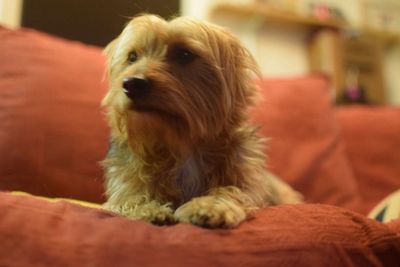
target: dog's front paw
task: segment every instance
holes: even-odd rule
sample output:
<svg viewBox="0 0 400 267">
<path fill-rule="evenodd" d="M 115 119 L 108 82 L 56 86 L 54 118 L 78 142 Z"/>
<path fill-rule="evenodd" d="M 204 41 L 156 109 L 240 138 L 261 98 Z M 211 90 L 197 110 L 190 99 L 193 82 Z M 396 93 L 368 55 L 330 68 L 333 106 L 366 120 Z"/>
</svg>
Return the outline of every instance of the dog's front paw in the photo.
<svg viewBox="0 0 400 267">
<path fill-rule="evenodd" d="M 175 223 L 175 218 L 172 209 L 168 207 L 164 206 L 160 206 L 152 209 L 151 208 L 147 210 L 145 209 L 141 211 L 140 216 L 139 214 L 140 219 L 148 221 L 156 225 L 170 225 Z"/>
<path fill-rule="evenodd" d="M 243 208 L 231 201 L 213 196 L 206 196 L 195 198 L 178 208 L 175 212 L 175 217 L 177 221 L 191 223 L 200 226 L 210 228 L 233 228 L 237 226 L 246 219 L 246 214 Z"/>
<path fill-rule="evenodd" d="M 110 205 L 106 203 L 104 206 L 106 209 L 124 216 L 130 219 L 141 220 L 147 221 L 157 225 L 169 225 L 175 223 L 175 218 L 172 209 L 167 205 L 161 205 L 157 203 L 152 202 L 141 204 L 131 203 L 129 201 L 121 205 Z"/>
</svg>

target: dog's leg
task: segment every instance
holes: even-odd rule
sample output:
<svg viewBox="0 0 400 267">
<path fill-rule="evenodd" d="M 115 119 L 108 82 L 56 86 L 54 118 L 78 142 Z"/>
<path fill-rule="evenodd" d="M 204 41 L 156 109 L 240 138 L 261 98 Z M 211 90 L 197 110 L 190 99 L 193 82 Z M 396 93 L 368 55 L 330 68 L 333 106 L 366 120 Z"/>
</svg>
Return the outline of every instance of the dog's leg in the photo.
<svg viewBox="0 0 400 267">
<path fill-rule="evenodd" d="M 142 195 L 144 196 L 138 195 L 120 199 L 120 196 L 118 201 L 114 201 L 111 197 L 103 206 L 104 208 L 111 211 L 132 219 L 142 220 L 150 222 L 158 225 L 173 224 L 175 221 L 172 210 L 169 204 L 162 204 L 157 201 L 153 200 L 148 201 L 148 196 Z"/>
<path fill-rule="evenodd" d="M 232 186 L 228 186 L 224 187 L 220 187 L 213 189 L 205 196 L 194 198 L 177 209 L 174 214 L 177 221 L 186 222 L 205 227 L 214 228 L 234 228 L 247 218 L 250 213 L 258 208 L 249 196 L 239 188 Z"/>
<path fill-rule="evenodd" d="M 103 204 L 104 208 L 111 211 L 132 219 L 144 220 L 156 224 L 170 224 L 174 222 L 173 210 L 170 203 L 163 202 L 151 195 L 151 191 L 144 179 L 138 178 L 140 171 L 137 167 L 136 158 L 132 156 L 132 152 L 126 144 L 119 145 L 115 142 L 111 142 L 109 151 L 106 159 L 103 163 L 106 174 L 106 181 L 105 186 L 106 190 L 107 202 Z"/>
<path fill-rule="evenodd" d="M 288 184 L 273 174 L 269 172 L 267 172 L 268 177 L 270 180 L 277 193 L 279 200 L 277 204 L 299 204 L 303 202 L 304 198 L 301 193 L 300 193 L 296 191 Z"/>
</svg>

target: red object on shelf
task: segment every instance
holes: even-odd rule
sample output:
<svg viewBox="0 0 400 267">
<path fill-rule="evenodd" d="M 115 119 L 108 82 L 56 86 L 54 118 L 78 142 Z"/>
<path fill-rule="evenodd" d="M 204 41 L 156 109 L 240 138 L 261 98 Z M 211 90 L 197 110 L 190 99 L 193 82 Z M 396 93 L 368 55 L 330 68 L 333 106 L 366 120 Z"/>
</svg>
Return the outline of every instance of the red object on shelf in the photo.
<svg viewBox="0 0 400 267">
<path fill-rule="evenodd" d="M 314 6 L 313 11 L 314 16 L 318 18 L 318 19 L 325 20 L 331 18 L 331 15 L 329 6 L 323 4 L 319 4 Z"/>
</svg>

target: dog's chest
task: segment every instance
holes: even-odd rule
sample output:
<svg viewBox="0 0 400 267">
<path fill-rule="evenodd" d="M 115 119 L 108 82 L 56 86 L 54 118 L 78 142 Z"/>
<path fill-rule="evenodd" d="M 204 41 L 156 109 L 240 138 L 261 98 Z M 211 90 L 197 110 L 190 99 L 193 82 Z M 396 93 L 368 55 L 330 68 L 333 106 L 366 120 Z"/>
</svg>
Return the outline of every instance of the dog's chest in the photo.
<svg viewBox="0 0 400 267">
<path fill-rule="evenodd" d="M 206 183 L 205 178 L 201 164 L 193 157 L 188 158 L 178 169 L 177 177 L 176 182 L 177 187 L 180 192 L 181 196 L 181 201 L 184 203 L 195 197 L 199 196 L 203 194 L 206 187 Z"/>
</svg>

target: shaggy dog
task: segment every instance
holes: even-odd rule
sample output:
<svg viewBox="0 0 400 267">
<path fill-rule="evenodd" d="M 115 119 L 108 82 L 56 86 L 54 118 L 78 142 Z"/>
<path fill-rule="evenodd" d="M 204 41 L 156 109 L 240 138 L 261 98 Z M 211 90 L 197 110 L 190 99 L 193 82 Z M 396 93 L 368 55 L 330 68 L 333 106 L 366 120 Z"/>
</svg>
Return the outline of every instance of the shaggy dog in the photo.
<svg viewBox="0 0 400 267">
<path fill-rule="evenodd" d="M 248 109 L 254 102 L 257 90 L 252 79 L 259 73 L 255 60 L 234 36 L 220 27 L 186 18 L 178 18 L 168 21 L 153 15 L 141 15 L 131 20 L 121 34 L 106 47 L 105 52 L 108 57 L 110 88 L 102 103 L 108 110 L 107 117 L 111 130 L 111 146 L 104 164 L 106 172 L 106 198 L 105 208 L 133 219 L 141 219 L 157 224 L 167 224 L 177 222 L 188 222 L 196 225 L 213 228 L 231 228 L 237 226 L 259 208 L 282 203 L 298 203 L 301 197 L 285 183 L 274 177 L 265 170 L 265 159 L 262 140 L 257 136 L 256 129 L 248 123 Z"/>
</svg>

